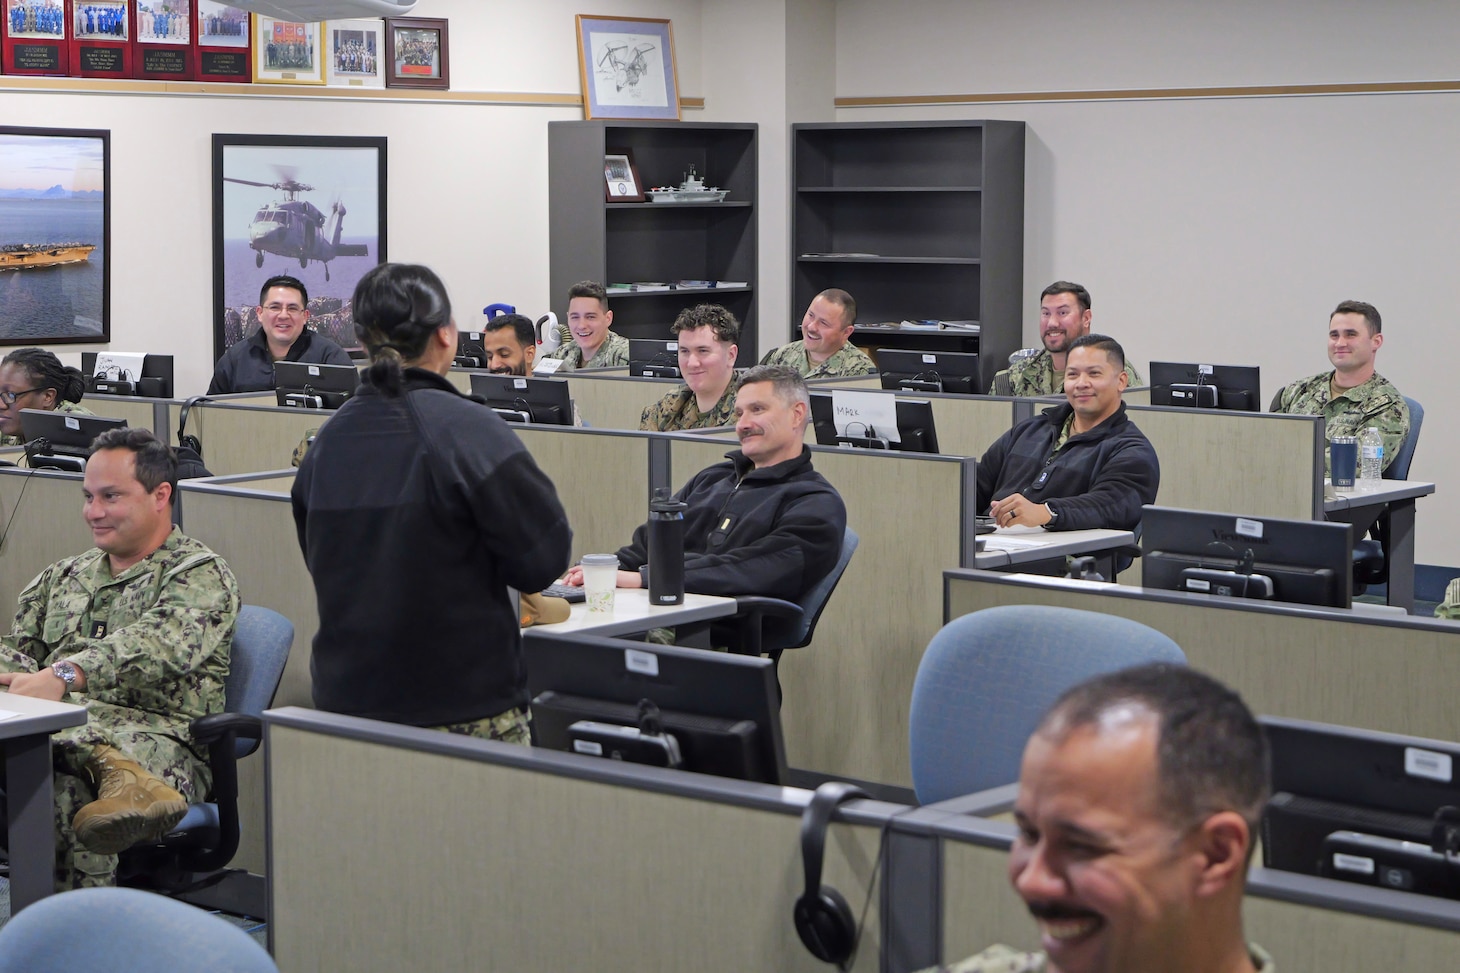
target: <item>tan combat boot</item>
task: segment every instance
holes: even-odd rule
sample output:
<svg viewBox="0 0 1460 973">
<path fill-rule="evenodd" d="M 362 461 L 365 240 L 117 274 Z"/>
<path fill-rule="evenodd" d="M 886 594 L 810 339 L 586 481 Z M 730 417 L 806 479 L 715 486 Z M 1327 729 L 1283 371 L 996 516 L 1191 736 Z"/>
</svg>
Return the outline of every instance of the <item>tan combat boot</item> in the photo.
<svg viewBox="0 0 1460 973">
<path fill-rule="evenodd" d="M 98 799 L 82 807 L 73 819 L 72 825 L 79 842 L 89 850 L 101 854 L 115 854 L 142 841 L 156 839 L 167 833 L 186 814 L 187 802 L 180 793 L 114 748 L 103 746 L 97 748 L 87 766 L 96 784 Z"/>
</svg>

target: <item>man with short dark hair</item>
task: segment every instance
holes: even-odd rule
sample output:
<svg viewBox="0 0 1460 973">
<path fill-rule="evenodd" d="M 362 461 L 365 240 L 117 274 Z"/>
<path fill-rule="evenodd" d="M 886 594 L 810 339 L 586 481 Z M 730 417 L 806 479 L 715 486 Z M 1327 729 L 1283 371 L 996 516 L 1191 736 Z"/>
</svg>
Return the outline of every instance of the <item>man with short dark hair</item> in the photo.
<svg viewBox="0 0 1460 973">
<path fill-rule="evenodd" d="M 1092 317 L 1090 293 L 1085 287 L 1077 283 L 1061 280 L 1048 285 L 1041 293 L 1041 312 L 1040 337 L 1044 348 L 1036 354 L 1012 363 L 1008 370 L 1011 394 L 1017 396 L 1047 396 L 1060 394 L 1063 388 L 1063 376 L 1068 352 L 1074 341 L 1090 332 Z M 1139 384 L 1141 376 L 1128 361 L 1124 366 L 1129 386 Z"/>
<path fill-rule="evenodd" d="M 679 370 L 685 382 L 642 411 L 640 430 L 661 432 L 727 426 L 733 424 L 736 391 L 734 379 L 739 323 L 731 312 L 716 304 L 701 304 L 681 311 L 671 329 L 676 338 Z"/>
<path fill-rule="evenodd" d="M 1032 954 L 997 945 L 968 960 L 941 968 L 946 973 L 1129 973 L 1170 970 L 1185 973 L 1272 973 L 1275 964 L 1262 949 L 1243 940 L 1241 911 L 1246 875 L 1269 790 L 1269 749 L 1259 724 L 1238 695 L 1211 678 L 1183 666 L 1160 663 L 1099 676 L 1068 691 L 1043 718 L 1024 751 L 1014 815 L 1018 831 L 1009 856 L 1009 879 L 1040 927 L 1043 951 Z"/>
<path fill-rule="evenodd" d="M 231 346 L 218 360 L 207 395 L 275 389 L 274 362 L 281 361 L 335 365 L 354 365 L 349 354 L 332 340 L 305 327 L 310 317 L 307 292 L 302 281 L 280 274 L 263 283 L 256 312 L 261 326 L 252 334 Z"/>
<path fill-rule="evenodd" d="M 1143 433 L 1127 417 L 1121 394 L 1128 383 L 1123 350 L 1117 342 L 1104 335 L 1086 335 L 1073 341 L 1067 354 L 1064 389 L 1068 401 L 1021 422 L 990 446 L 977 465 L 977 497 L 999 526 L 1043 526 L 1052 530 L 1099 528 L 1131 530 L 1140 522 L 1142 505 L 1155 502 L 1160 476 L 1157 454 Z"/>
<path fill-rule="evenodd" d="M 803 318 L 801 339 L 774 349 L 765 355 L 760 364 L 790 367 L 806 378 L 859 376 L 876 372 L 876 367 L 871 358 L 849 342 L 856 323 L 856 302 L 847 291 L 832 287 L 814 297 Z"/>
<path fill-rule="evenodd" d="M 594 281 L 581 281 L 570 287 L 566 325 L 572 338 L 571 343 L 565 342 L 545 357 L 563 361 L 560 370 L 625 366 L 629 363 L 629 349 L 628 340 L 610 330 L 614 313 L 609 309 L 607 292 L 601 283 Z"/>
<path fill-rule="evenodd" d="M 488 371 L 495 374 L 507 374 L 526 377 L 531 374 L 536 355 L 536 334 L 533 322 L 522 314 L 511 313 L 499 315 L 487 321 L 482 332 L 482 345 L 486 354 Z"/>
<path fill-rule="evenodd" d="M 1380 314 L 1372 304 L 1346 299 L 1331 313 L 1328 334 L 1328 354 L 1334 369 L 1288 385 L 1279 394 L 1271 411 L 1278 413 L 1320 415 L 1325 418 L 1327 439 L 1339 436 L 1360 436 L 1368 427 L 1377 427 L 1384 443 L 1383 465 L 1387 469 L 1407 436 L 1410 422 L 1408 405 L 1396 387 L 1375 370 L 1375 357 L 1384 340 Z"/>
<path fill-rule="evenodd" d="M 205 751 L 190 740 L 189 724 L 197 718 L 222 711 L 232 632 L 240 606 L 236 582 L 222 558 L 172 525 L 177 473 L 173 452 L 147 430 L 121 428 L 99 435 L 84 472 L 84 511 L 96 548 L 48 567 L 22 591 L 12 633 L 0 640 L 0 683 L 16 694 L 86 703 L 89 722 L 53 736 L 58 844 L 57 881 L 61 888 L 113 884 L 117 852 L 168 832 L 183 816 L 190 801 L 202 801 L 211 784 Z"/>
</svg>

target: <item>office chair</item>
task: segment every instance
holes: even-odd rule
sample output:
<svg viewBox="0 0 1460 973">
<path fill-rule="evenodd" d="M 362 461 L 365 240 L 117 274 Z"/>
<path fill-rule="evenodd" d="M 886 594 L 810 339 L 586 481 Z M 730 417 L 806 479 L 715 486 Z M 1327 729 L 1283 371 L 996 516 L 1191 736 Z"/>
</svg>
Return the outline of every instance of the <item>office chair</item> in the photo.
<svg viewBox="0 0 1460 973">
<path fill-rule="evenodd" d="M 731 649 L 738 654 L 757 655 L 767 654 L 777 663 L 783 651 L 803 647 L 809 644 L 820 616 L 859 544 L 858 535 L 847 526 L 838 558 L 832 570 L 806 593 L 799 602 L 763 596 L 737 597 L 737 613 L 726 623 L 738 630 L 740 642 Z"/>
<path fill-rule="evenodd" d="M 136 846 L 121 853 L 117 879 L 123 884 L 175 892 L 204 887 L 221 879 L 240 842 L 236 761 L 256 751 L 262 736 L 261 713 L 271 702 L 283 674 L 294 635 L 293 623 L 277 612 L 257 606 L 243 606 L 232 639 L 229 674 L 225 682 L 225 712 L 199 718 L 190 725 L 193 739 L 207 745 L 213 781 L 209 802 L 191 805 L 178 827 L 153 844 Z"/>
<path fill-rule="evenodd" d="M 1365 537 L 1355 541 L 1353 555 L 1353 595 L 1363 594 L 1369 585 L 1388 583 L 1388 562 L 1384 552 L 1388 550 L 1391 540 L 1390 518 L 1387 510 L 1380 516 L 1371 533 L 1377 533 L 1378 537 Z M 1424 416 L 1423 406 L 1415 399 L 1404 396 L 1410 415 L 1409 430 L 1394 459 L 1382 473 L 1384 479 L 1407 480 Z"/>
<path fill-rule="evenodd" d="M 240 928 L 201 909 L 160 895 L 128 888 L 87 888 L 52 895 L 30 906 L 0 927 L 0 973 L 154 973 L 159 970 L 189 970 L 213 973 L 279 973 L 267 951 Z"/>
<path fill-rule="evenodd" d="M 954 619 L 934 635 L 920 663 L 913 690 L 909 720 L 911 765 L 914 789 L 919 802 L 926 804 L 1017 782 L 1024 746 L 1044 713 L 1065 690 L 1094 676 L 1149 662 L 1186 663 L 1184 653 L 1169 637 L 1140 623 L 1112 615 L 1050 606 L 1023 605 L 994 607 Z"/>
</svg>

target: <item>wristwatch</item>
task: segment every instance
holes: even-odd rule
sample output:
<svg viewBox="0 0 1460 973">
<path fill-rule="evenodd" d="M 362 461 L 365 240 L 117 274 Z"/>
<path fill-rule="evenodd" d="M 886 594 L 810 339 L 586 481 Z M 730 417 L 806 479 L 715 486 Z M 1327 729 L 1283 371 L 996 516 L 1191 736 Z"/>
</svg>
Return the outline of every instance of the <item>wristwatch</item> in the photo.
<svg viewBox="0 0 1460 973">
<path fill-rule="evenodd" d="M 59 661 L 52 664 L 51 669 L 55 676 L 63 680 L 66 686 L 66 691 L 71 691 L 74 687 L 77 676 L 77 670 L 73 664 L 68 661 Z"/>
<path fill-rule="evenodd" d="M 1058 514 L 1052 504 L 1047 503 L 1045 504 L 1048 514 L 1049 512 L 1049 519 L 1045 526 L 1048 527 L 1053 525 L 1057 522 Z"/>
</svg>

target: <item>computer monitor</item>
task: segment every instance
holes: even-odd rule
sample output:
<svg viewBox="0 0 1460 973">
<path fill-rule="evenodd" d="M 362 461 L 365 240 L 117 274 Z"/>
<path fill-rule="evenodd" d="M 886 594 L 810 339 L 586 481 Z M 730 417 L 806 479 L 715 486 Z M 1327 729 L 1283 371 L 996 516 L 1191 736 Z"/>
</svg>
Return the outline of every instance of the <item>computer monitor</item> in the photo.
<svg viewBox="0 0 1460 973">
<path fill-rule="evenodd" d="M 28 465 L 33 469 L 50 468 L 81 472 L 92 451 L 91 445 L 95 438 L 108 430 L 128 426 L 127 420 L 119 418 L 109 418 L 50 410 L 20 409 L 20 416 Z"/>
<path fill-rule="evenodd" d="M 1291 603 L 1342 608 L 1351 608 L 1352 582 L 1352 542 L 1349 524 L 1266 518 L 1146 505 L 1141 519 L 1142 585 L 1146 587 L 1222 596 L 1267 599 Z"/>
<path fill-rule="evenodd" d="M 680 378 L 681 374 L 678 365 L 678 346 L 676 340 L 642 339 L 629 338 L 629 373 L 635 377 Z"/>
<path fill-rule="evenodd" d="M 489 358 L 483 344 L 483 332 L 477 331 L 473 332 L 459 331 L 457 348 L 454 360 L 456 366 L 464 368 L 487 368 L 489 364 Z"/>
<path fill-rule="evenodd" d="M 1449 863 L 1443 851 L 1460 841 L 1460 816 L 1440 813 L 1460 806 L 1460 744 L 1284 718 L 1261 718 L 1272 752 L 1272 797 L 1263 815 L 1261 842 L 1265 867 L 1431 895 L 1460 898 L 1460 861 Z"/>
<path fill-rule="evenodd" d="M 332 410 L 338 408 L 353 395 L 359 383 L 359 372 L 354 366 L 317 364 L 283 361 L 274 362 L 276 397 L 278 405 L 287 407 Z"/>
<path fill-rule="evenodd" d="M 87 378 L 87 391 L 96 394 L 131 395 L 159 398 L 171 398 L 173 394 L 174 376 L 174 359 L 172 355 L 146 354 L 143 358 L 140 374 L 134 374 L 131 369 L 114 366 L 106 368 L 103 374 L 97 374 L 97 352 L 83 352 L 81 370 Z"/>
<path fill-rule="evenodd" d="M 883 389 L 892 390 L 970 394 L 983 394 L 979 368 L 979 356 L 975 353 L 951 352 L 931 352 L 901 349 L 884 348 L 877 351 L 877 363 Z"/>
<path fill-rule="evenodd" d="M 509 375 L 487 374 L 472 374 L 471 379 L 473 394 L 484 398 L 489 406 L 509 422 L 560 425 L 573 425 L 573 415 L 568 383 L 565 379 L 549 378 L 531 378 Z"/>
<path fill-rule="evenodd" d="M 1255 412 L 1260 412 L 1263 408 L 1260 396 L 1260 369 L 1255 366 L 1212 365 L 1152 361 L 1150 365 L 1151 404 Z"/>
<path fill-rule="evenodd" d="M 862 430 L 854 426 L 848 428 L 846 436 L 838 434 L 834 417 L 832 392 L 812 392 L 810 396 L 815 437 L 818 445 L 854 448 L 885 449 L 936 454 L 938 446 L 931 403 L 927 400 L 918 400 L 898 398 L 896 402 L 896 421 L 900 442 L 893 442 L 873 428 Z"/>
<path fill-rule="evenodd" d="M 786 780 L 786 759 L 779 713 L 780 696 L 773 661 L 763 658 L 530 629 L 524 633 L 523 646 L 535 746 L 667 766 L 665 742 L 642 732 L 642 699 L 656 706 L 664 735 L 673 737 L 682 770 L 775 784 Z"/>
</svg>

